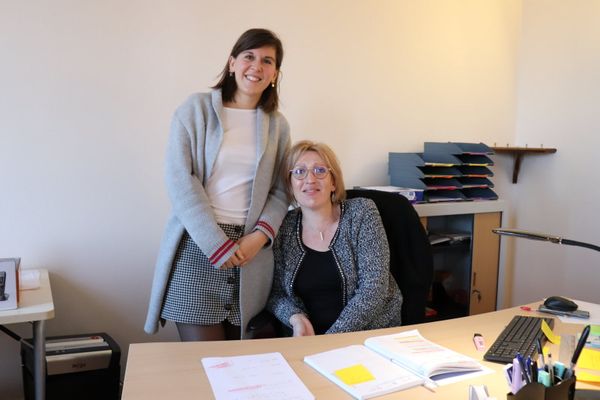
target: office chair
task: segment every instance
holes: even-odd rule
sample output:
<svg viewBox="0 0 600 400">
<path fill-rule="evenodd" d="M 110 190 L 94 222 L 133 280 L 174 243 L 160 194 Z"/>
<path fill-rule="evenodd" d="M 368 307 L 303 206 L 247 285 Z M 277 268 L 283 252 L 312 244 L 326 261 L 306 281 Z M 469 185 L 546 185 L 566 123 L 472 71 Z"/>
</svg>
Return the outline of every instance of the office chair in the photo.
<svg viewBox="0 0 600 400">
<path fill-rule="evenodd" d="M 394 193 L 372 190 L 353 189 L 345 191 L 348 198 L 362 197 L 372 199 L 380 213 L 390 248 L 390 270 L 396 281 L 403 296 L 403 301 L 401 313 L 402 325 L 408 325 L 424 322 L 426 303 L 433 277 L 433 259 L 427 234 L 414 208 L 404 196 Z M 254 338 L 263 338 L 285 336 L 287 326 L 282 325 L 268 310 L 264 310 L 249 321 L 247 332 Z"/>
<path fill-rule="evenodd" d="M 380 213 L 390 248 L 390 270 L 396 281 L 403 296 L 402 313 L 402 325 L 409 325 L 424 322 L 426 304 L 433 277 L 433 258 L 427 234 L 414 208 L 404 196 L 394 193 L 380 191 L 359 189 L 347 190 L 347 198 L 363 197 L 373 200 Z"/>
</svg>

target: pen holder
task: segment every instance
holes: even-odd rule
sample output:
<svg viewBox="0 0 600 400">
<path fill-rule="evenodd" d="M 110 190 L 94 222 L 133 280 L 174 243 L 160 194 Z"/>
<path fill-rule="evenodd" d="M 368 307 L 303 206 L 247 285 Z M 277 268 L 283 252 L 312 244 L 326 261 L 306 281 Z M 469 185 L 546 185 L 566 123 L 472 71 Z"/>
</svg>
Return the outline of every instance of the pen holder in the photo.
<svg viewBox="0 0 600 400">
<path fill-rule="evenodd" d="M 550 387 L 546 387 L 540 383 L 535 382 L 528 384 L 523 387 L 515 394 L 511 393 L 507 394 L 507 400 L 574 400 L 576 377 L 573 376 Z"/>
</svg>

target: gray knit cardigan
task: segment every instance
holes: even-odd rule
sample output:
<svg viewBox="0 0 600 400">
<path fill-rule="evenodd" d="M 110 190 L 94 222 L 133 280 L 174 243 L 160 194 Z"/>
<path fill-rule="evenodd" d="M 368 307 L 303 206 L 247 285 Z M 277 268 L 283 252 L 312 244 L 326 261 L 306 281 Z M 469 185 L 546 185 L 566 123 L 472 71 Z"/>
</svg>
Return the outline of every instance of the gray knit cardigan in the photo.
<svg viewBox="0 0 600 400">
<path fill-rule="evenodd" d="M 343 309 L 339 316 L 326 333 L 347 332 L 397 326 L 401 324 L 401 314 L 402 296 L 397 284 L 389 270 L 389 248 L 382 222 L 376 207 L 372 200 L 363 198 L 354 198 L 342 203 L 339 225 L 329 247 L 332 252 L 342 280 Z M 298 208 L 288 212 L 285 217 L 274 245 L 275 269 L 273 285 L 267 307 L 278 319 L 288 326 L 290 316 L 297 313 L 308 314 L 302 301 L 294 292 L 294 284 L 298 269 L 305 255 L 305 251 L 301 239 L 301 210 Z"/>
<path fill-rule="evenodd" d="M 161 309 L 175 253 L 185 229 L 214 267 L 219 267 L 240 247 L 228 238 L 216 221 L 203 185 L 211 174 L 223 137 L 222 120 L 223 108 L 221 90 L 215 90 L 209 93 L 200 93 L 190 96 L 176 111 L 172 120 L 166 160 L 166 180 L 167 190 L 172 206 L 172 211 L 161 244 L 156 264 L 145 328 L 146 333 L 155 333 L 158 329 Z M 290 144 L 288 121 L 278 112 L 267 114 L 258 107 L 256 120 L 257 144 L 257 166 L 252 187 L 250 208 L 247 215 L 245 234 L 257 229 L 266 234 L 272 243 L 288 207 L 284 184 L 278 173 L 285 153 Z M 272 247 L 262 248 L 253 260 L 241 269 L 240 288 L 240 301 L 242 332 L 244 338 L 247 321 L 264 308 L 271 286 L 273 270 Z"/>
</svg>

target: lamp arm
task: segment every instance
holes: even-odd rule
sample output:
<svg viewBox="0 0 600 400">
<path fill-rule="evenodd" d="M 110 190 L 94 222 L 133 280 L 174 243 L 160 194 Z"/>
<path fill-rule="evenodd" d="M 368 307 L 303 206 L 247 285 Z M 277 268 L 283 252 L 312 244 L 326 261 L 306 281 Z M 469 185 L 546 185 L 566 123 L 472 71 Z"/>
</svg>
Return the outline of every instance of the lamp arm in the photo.
<svg viewBox="0 0 600 400">
<path fill-rule="evenodd" d="M 539 233 L 521 230 L 517 229 L 501 228 L 496 228 L 491 231 L 499 235 L 518 237 L 533 240 L 546 241 L 558 244 L 570 245 L 575 246 L 582 247 L 598 251 L 600 251 L 600 246 L 595 245 L 563 238 L 559 236 L 550 235 L 543 233 Z"/>
<path fill-rule="evenodd" d="M 598 251 L 600 251 L 600 246 L 598 246 L 591 244 L 572 240 L 566 239 L 562 239 L 561 243 L 567 245 L 577 246 L 586 248 Z"/>
</svg>

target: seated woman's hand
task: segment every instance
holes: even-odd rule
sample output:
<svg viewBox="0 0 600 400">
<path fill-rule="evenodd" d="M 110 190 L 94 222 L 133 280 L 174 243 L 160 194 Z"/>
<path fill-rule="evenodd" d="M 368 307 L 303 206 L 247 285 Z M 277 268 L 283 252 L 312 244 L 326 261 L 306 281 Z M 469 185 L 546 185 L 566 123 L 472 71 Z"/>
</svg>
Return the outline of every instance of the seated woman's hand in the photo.
<svg viewBox="0 0 600 400">
<path fill-rule="evenodd" d="M 293 329 L 293 337 L 302 336 L 314 336 L 315 334 L 314 329 L 309 319 L 303 314 L 299 313 L 300 314 L 295 314 L 290 317 L 289 321 Z"/>
</svg>

